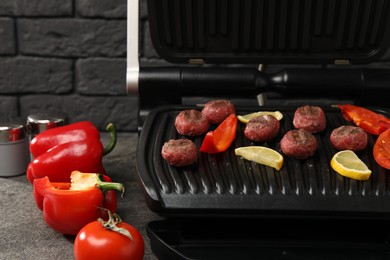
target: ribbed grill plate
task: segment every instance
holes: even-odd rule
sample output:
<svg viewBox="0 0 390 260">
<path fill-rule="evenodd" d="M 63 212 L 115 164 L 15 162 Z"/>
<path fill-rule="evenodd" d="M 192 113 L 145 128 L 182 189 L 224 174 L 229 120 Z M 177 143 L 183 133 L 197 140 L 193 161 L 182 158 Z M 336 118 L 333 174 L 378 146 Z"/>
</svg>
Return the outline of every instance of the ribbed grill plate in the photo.
<svg viewBox="0 0 390 260">
<path fill-rule="evenodd" d="M 167 106 L 152 111 L 147 118 L 139 139 L 137 155 L 137 163 L 139 179 L 149 207 L 154 211 L 161 214 L 224 215 L 267 215 L 274 214 L 355 216 L 390 216 L 389 172 L 376 164 L 371 153 L 376 138 L 370 135 L 367 149 L 357 154 L 369 167 L 373 173 L 368 181 L 356 181 L 337 174 L 330 166 L 330 160 L 337 151 L 332 146 L 329 140 L 330 132 L 338 126 L 349 124 L 342 116 L 338 108 L 324 108 L 327 120 L 327 130 L 317 135 L 318 149 L 314 156 L 306 160 L 297 160 L 284 156 L 284 164 L 281 171 L 242 159 L 234 154 L 234 148 L 249 145 L 256 145 L 243 136 L 244 124 L 239 122 L 237 137 L 227 152 L 214 155 L 199 152 L 197 164 L 186 167 L 172 167 L 161 157 L 161 149 L 165 141 L 184 137 L 178 134 L 174 126 L 175 117 L 181 110 L 200 107 L 177 107 Z M 279 142 L 283 135 L 293 127 L 292 122 L 294 109 L 277 107 L 238 108 L 237 114 L 244 114 L 262 110 L 280 110 L 284 116 L 279 134 L 272 142 L 256 144 L 267 146 L 281 152 Z M 192 139 L 199 148 L 204 136 Z"/>
</svg>

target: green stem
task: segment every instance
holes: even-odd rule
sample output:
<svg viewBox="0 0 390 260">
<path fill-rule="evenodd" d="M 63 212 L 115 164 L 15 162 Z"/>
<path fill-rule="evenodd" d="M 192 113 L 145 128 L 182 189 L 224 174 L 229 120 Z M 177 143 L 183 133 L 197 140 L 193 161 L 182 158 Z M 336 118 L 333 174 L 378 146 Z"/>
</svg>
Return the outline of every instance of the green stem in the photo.
<svg viewBox="0 0 390 260">
<path fill-rule="evenodd" d="M 109 133 L 110 136 L 110 140 L 108 144 L 104 147 L 103 152 L 103 156 L 107 155 L 109 153 L 113 150 L 115 146 L 117 141 L 117 137 L 116 128 L 115 124 L 111 123 L 109 123 L 106 128 L 106 129 Z"/>
<path fill-rule="evenodd" d="M 106 182 L 102 181 L 103 177 L 101 174 L 96 174 L 97 182 L 97 188 L 99 188 L 104 194 L 109 190 L 116 190 L 120 192 L 121 193 L 121 197 L 123 198 L 125 193 L 125 188 L 123 184 L 114 182 Z"/>
</svg>

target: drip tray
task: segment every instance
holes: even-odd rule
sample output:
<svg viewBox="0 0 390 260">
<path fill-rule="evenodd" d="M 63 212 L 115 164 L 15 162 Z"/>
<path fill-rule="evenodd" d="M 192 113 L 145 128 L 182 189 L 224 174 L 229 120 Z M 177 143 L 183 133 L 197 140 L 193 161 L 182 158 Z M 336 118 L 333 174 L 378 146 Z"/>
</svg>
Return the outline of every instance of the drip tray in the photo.
<svg viewBox="0 0 390 260">
<path fill-rule="evenodd" d="M 388 222 L 375 222 L 356 220 L 337 220 L 330 221 L 306 219 L 211 219 L 197 219 L 190 219 L 155 221 L 148 223 L 147 230 L 153 251 L 160 260 L 191 259 L 214 260 L 221 259 L 225 260 L 234 259 L 294 259 L 307 260 L 312 259 L 323 260 L 327 259 L 338 260 L 350 259 L 359 260 L 384 260 L 390 258 L 390 249 L 387 229 L 382 228 L 390 226 Z"/>
<path fill-rule="evenodd" d="M 170 139 L 185 138 L 178 134 L 174 126 L 174 121 L 177 114 L 184 109 L 202 109 L 195 106 L 164 106 L 149 112 L 139 139 L 137 157 L 138 177 L 148 205 L 151 210 L 163 216 L 198 216 L 225 217 L 256 216 L 265 217 L 284 216 L 295 217 L 316 216 L 320 217 L 375 218 L 390 219 L 389 172 L 374 162 L 372 151 L 376 136 L 369 135 L 367 149 L 357 153 L 373 172 L 368 181 L 358 181 L 341 176 L 330 167 L 330 160 L 337 151 L 329 142 L 330 132 L 338 126 L 351 124 L 344 119 L 339 108 L 324 107 L 328 126 L 324 132 L 316 134 L 318 149 L 314 156 L 305 160 L 295 160 L 284 155 L 284 163 L 281 171 L 240 158 L 234 154 L 234 148 L 251 145 L 262 145 L 277 150 L 282 154 L 279 143 L 284 134 L 293 128 L 292 124 L 295 107 L 236 107 L 237 115 L 241 115 L 262 110 L 267 111 L 279 110 L 283 115 L 279 135 L 271 142 L 255 144 L 245 138 L 243 133 L 245 125 L 239 122 L 236 139 L 227 151 L 219 154 L 198 153 L 198 163 L 185 167 L 175 167 L 168 164 L 161 156 L 161 149 L 164 143 Z M 193 138 L 197 148 L 201 145 L 204 136 Z M 384 111 L 375 110 L 388 116 Z"/>
</svg>

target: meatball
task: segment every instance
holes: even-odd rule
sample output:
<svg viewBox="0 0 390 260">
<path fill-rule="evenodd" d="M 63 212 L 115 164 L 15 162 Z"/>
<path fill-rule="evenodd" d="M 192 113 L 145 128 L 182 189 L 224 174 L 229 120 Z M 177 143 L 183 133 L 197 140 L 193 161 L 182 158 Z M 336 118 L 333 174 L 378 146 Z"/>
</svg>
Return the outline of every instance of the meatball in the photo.
<svg viewBox="0 0 390 260">
<path fill-rule="evenodd" d="M 161 154 L 163 158 L 169 162 L 169 164 L 176 166 L 184 166 L 189 165 L 197 161 L 197 149 L 195 144 L 191 140 L 187 139 L 172 139 L 166 142 L 165 142 L 162 148 Z"/>
<path fill-rule="evenodd" d="M 280 142 L 280 146 L 284 154 L 290 157 L 298 159 L 305 159 L 311 156 L 316 152 L 317 148 L 317 143 L 316 139 L 313 134 L 305 130 L 299 129 L 295 129 L 287 132 L 283 137 Z"/>
<path fill-rule="evenodd" d="M 198 136 L 203 134 L 207 132 L 209 128 L 210 125 L 208 120 L 207 120 L 206 116 L 199 111 L 194 109 L 189 109 L 191 110 L 184 110 L 182 111 L 176 116 L 175 121 L 175 126 L 179 134 L 193 137 L 194 136 Z"/>
<path fill-rule="evenodd" d="M 355 126 L 340 126 L 332 131 L 330 136 L 330 140 L 335 149 L 342 150 L 351 150 L 356 152 L 365 149 L 367 145 L 368 141 L 368 135 L 364 130 L 359 127 Z"/>
<path fill-rule="evenodd" d="M 233 103 L 232 103 L 228 100 L 221 99 L 219 100 L 214 100 L 207 102 L 201 112 L 207 117 L 208 121 L 212 124 L 219 124 L 231 114 L 235 113 L 235 107 Z"/>
<path fill-rule="evenodd" d="M 326 120 L 324 111 L 320 107 L 316 106 L 305 105 L 296 109 L 294 114 L 293 123 L 294 127 L 298 129 L 302 129 L 307 131 L 311 133 L 315 133 L 323 131 L 326 127 Z"/>
<path fill-rule="evenodd" d="M 246 126 L 244 131 L 244 135 L 250 140 L 254 142 L 264 142 L 272 140 L 278 133 L 280 128 L 280 123 L 274 116 L 270 115 L 261 115 L 250 119 Z"/>
</svg>

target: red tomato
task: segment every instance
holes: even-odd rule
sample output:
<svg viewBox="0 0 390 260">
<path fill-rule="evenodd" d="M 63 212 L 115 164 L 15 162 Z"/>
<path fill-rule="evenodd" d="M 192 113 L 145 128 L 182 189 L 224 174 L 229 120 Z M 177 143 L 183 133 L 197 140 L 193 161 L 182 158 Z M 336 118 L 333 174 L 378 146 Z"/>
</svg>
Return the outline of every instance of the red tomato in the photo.
<svg viewBox="0 0 390 260">
<path fill-rule="evenodd" d="M 83 227 L 77 235 L 74 244 L 74 254 L 75 260 L 89 260 L 93 259 L 98 260 L 110 259 L 121 260 L 128 259 L 137 260 L 142 260 L 144 255 L 144 241 L 139 231 L 129 224 L 125 222 L 121 222 L 115 225 L 118 227 L 126 229 L 130 232 L 132 239 L 115 231 L 110 230 L 103 227 L 102 223 L 98 221 L 94 221 Z"/>
<path fill-rule="evenodd" d="M 390 128 L 379 135 L 374 145 L 373 150 L 373 155 L 376 162 L 381 166 L 387 169 L 390 169 Z"/>
</svg>

